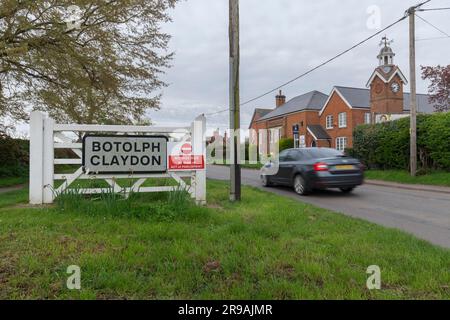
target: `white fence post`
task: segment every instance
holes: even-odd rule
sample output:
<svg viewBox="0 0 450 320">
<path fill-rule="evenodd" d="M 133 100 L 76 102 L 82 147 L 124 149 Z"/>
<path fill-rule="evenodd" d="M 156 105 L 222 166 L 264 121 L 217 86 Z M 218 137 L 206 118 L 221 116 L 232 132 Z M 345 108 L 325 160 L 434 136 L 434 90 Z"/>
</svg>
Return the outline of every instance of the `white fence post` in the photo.
<svg viewBox="0 0 450 320">
<path fill-rule="evenodd" d="M 54 138 L 54 120 L 50 118 L 45 118 L 43 124 L 44 122 L 43 143 L 43 203 L 48 204 L 53 203 L 54 197 Z"/>
<path fill-rule="evenodd" d="M 206 120 L 203 114 L 195 119 L 192 128 L 192 139 L 193 155 L 202 155 L 206 165 L 206 141 L 205 137 L 206 127 Z M 195 187 L 194 191 L 197 204 L 206 204 L 206 168 L 203 170 L 195 170 Z"/>
<path fill-rule="evenodd" d="M 30 154 L 29 159 L 30 163 L 29 190 L 29 198 L 30 204 L 43 204 L 43 151 L 43 135 L 44 115 L 40 112 L 32 112 L 30 118 Z"/>
</svg>

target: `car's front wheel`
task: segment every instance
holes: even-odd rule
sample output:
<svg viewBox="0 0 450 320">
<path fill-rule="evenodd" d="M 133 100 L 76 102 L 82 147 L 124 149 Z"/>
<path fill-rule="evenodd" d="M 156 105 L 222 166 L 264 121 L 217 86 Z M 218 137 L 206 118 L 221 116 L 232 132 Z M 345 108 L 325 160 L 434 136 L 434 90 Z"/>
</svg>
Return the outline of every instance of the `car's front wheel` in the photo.
<svg viewBox="0 0 450 320">
<path fill-rule="evenodd" d="M 308 193 L 306 182 L 302 176 L 301 175 L 297 175 L 294 179 L 294 189 L 297 194 L 302 195 L 307 195 Z"/>
</svg>

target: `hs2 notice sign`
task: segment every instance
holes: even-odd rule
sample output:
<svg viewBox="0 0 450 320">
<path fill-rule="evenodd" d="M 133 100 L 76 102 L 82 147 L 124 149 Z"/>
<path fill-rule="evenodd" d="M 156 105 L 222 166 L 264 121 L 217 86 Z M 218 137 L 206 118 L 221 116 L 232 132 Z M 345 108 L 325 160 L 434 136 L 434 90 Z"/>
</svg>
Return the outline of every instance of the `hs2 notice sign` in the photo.
<svg viewBox="0 0 450 320">
<path fill-rule="evenodd" d="M 169 142 L 168 145 L 168 159 L 167 159 L 169 171 L 181 171 L 204 170 L 205 168 L 205 157 L 201 154 L 194 154 L 192 144 L 189 142 Z"/>
<path fill-rule="evenodd" d="M 105 173 L 161 173 L 167 171 L 167 137 L 161 136 L 102 136 L 86 135 L 83 140 L 83 167 L 85 172 L 90 174 Z"/>
</svg>

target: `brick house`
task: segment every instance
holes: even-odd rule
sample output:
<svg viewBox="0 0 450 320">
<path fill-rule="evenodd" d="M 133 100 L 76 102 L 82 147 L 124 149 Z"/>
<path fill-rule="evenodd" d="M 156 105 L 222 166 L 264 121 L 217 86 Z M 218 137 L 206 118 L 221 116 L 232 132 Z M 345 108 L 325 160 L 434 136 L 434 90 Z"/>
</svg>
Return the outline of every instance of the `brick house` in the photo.
<svg viewBox="0 0 450 320">
<path fill-rule="evenodd" d="M 276 97 L 275 109 L 256 109 L 249 127 L 254 130 L 249 142 L 255 144 L 266 139 L 270 142 L 277 133 L 280 138 L 293 138 L 295 147 L 329 147 L 342 150 L 353 145 L 352 134 L 355 127 L 362 124 L 376 123 L 408 116 L 410 108 L 410 94 L 404 92 L 403 87 L 407 84 L 407 80 L 398 66 L 394 65 L 394 53 L 386 38 L 383 38 L 384 45 L 378 56 L 379 66 L 374 70 L 367 83 L 365 88 L 358 88 L 339 86 L 335 86 L 328 95 L 318 91 L 312 91 L 293 98 L 287 102 L 281 91 Z M 418 113 L 431 113 L 435 110 L 428 100 L 428 95 L 418 94 Z M 260 129 L 266 129 L 268 133 L 264 135 Z"/>
</svg>

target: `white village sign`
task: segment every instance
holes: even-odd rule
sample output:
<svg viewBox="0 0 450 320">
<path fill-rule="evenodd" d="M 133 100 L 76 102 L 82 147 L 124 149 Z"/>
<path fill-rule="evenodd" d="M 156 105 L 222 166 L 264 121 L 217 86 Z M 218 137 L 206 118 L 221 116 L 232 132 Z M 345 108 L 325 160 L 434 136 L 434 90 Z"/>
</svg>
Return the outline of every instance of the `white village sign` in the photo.
<svg viewBox="0 0 450 320">
<path fill-rule="evenodd" d="M 200 116 L 188 127 L 162 127 L 140 126 L 103 125 L 57 124 L 41 112 L 31 112 L 30 124 L 30 204 L 53 203 L 55 197 L 63 193 L 75 180 L 100 179 L 105 180 L 114 192 L 121 192 L 127 195 L 133 192 L 169 192 L 182 188 L 188 191 L 198 204 L 206 203 L 206 173 L 205 169 L 206 153 L 206 143 L 205 139 L 206 121 L 204 116 Z M 172 178 L 177 182 L 176 186 L 141 187 L 148 178 Z M 55 149 L 70 149 L 78 157 L 70 159 L 54 159 Z M 74 172 L 59 174 L 54 173 L 54 165 L 80 165 Z M 105 188 L 82 188 L 77 191 L 86 194 L 95 194 L 110 191 Z M 131 187 L 122 188 L 117 182 L 117 179 L 137 179 Z M 62 179 L 62 184 L 55 188 L 55 183 Z M 83 136 L 83 142 L 76 141 L 78 136 Z M 190 178 L 190 186 L 182 179 Z"/>
</svg>

